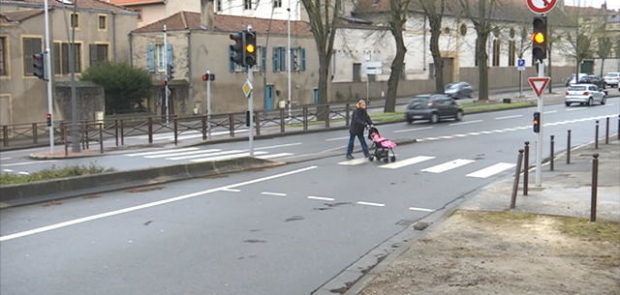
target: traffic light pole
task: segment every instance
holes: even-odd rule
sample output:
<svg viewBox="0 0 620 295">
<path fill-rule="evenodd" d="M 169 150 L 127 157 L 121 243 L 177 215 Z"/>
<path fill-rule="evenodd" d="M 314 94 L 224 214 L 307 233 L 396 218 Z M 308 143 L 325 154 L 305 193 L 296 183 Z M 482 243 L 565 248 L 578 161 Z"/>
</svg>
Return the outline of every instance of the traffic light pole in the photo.
<svg viewBox="0 0 620 295">
<path fill-rule="evenodd" d="M 165 87 L 164 91 L 165 109 L 165 114 L 166 124 L 169 124 L 169 88 L 168 84 L 169 82 L 168 71 L 168 67 L 167 52 L 168 54 L 167 47 L 168 49 L 167 42 L 167 27 L 164 23 L 163 28 L 163 37 L 164 41 L 163 54 L 164 65 L 166 68 L 164 78 L 165 83 L 164 87 Z"/>
<path fill-rule="evenodd" d="M 538 97 L 537 104 L 537 110 L 540 115 L 539 128 L 537 144 L 536 149 L 536 166 L 535 183 L 537 187 L 542 187 L 542 164 L 543 142 L 543 124 L 544 120 L 543 109 L 543 94 L 541 91 L 541 95 Z M 545 77 L 545 72 L 544 74 L 545 69 L 544 60 L 540 60 L 538 64 L 538 77 Z"/>
<path fill-rule="evenodd" d="M 207 78 L 208 76 L 207 83 L 207 138 L 211 140 L 211 112 L 212 114 L 211 107 L 211 74 L 209 70 L 207 70 Z"/>
<path fill-rule="evenodd" d="M 249 97 L 248 100 L 249 122 L 249 152 L 250 158 L 254 156 L 254 127 L 253 104 L 253 91 L 250 91 Z M 251 86 L 253 83 L 253 75 L 252 70 L 250 66 L 246 66 L 247 70 L 247 78 Z"/>
<path fill-rule="evenodd" d="M 52 78 L 51 69 L 50 38 L 49 21 L 49 17 L 48 0 L 44 0 L 44 5 L 45 32 L 45 52 L 44 57 L 45 71 L 48 78 L 47 82 L 47 92 L 48 112 L 51 116 L 50 120 L 51 122 L 49 130 L 50 154 L 53 153 L 54 147 L 54 130 L 53 113 L 52 90 Z"/>
</svg>

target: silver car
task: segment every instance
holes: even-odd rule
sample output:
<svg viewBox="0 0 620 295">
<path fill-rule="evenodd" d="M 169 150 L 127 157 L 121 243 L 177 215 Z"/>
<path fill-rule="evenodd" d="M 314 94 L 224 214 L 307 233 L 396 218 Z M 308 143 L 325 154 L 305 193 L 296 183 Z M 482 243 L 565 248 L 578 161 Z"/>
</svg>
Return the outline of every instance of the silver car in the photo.
<svg viewBox="0 0 620 295">
<path fill-rule="evenodd" d="M 565 104 L 567 107 L 574 103 L 578 103 L 581 105 L 586 105 L 591 106 L 595 103 L 605 104 L 606 93 L 600 90 L 599 87 L 593 84 L 574 84 L 567 87 L 565 95 Z"/>
<path fill-rule="evenodd" d="M 612 87 L 618 87 L 618 86 L 620 79 L 620 72 L 608 72 L 603 78 L 606 84 Z"/>
</svg>

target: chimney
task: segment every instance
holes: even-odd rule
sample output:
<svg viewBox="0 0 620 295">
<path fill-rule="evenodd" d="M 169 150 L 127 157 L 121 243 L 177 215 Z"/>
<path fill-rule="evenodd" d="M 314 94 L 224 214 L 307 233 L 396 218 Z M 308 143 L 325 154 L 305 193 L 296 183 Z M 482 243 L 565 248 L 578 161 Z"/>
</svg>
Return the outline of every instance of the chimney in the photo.
<svg viewBox="0 0 620 295">
<path fill-rule="evenodd" d="M 214 24 L 214 9 L 213 5 L 214 1 L 212 0 L 201 0 L 201 24 L 207 27 L 208 28 L 213 28 Z"/>
</svg>

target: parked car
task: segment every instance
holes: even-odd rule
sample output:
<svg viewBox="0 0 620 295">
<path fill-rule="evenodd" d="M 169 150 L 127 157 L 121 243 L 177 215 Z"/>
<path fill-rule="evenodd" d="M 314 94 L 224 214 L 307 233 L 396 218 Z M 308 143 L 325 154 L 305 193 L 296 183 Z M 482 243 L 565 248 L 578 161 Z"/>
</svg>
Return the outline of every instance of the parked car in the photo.
<svg viewBox="0 0 620 295">
<path fill-rule="evenodd" d="M 473 91 L 473 89 L 469 83 L 465 82 L 454 82 L 456 83 L 451 83 L 447 84 L 444 88 L 444 93 L 449 96 L 455 99 L 470 98 L 471 98 Z"/>
<path fill-rule="evenodd" d="M 578 84 L 592 84 L 597 85 L 600 89 L 604 89 L 606 88 L 606 84 L 604 80 L 599 76 L 593 75 L 587 75 L 581 78 L 580 77 Z"/>
<path fill-rule="evenodd" d="M 464 113 L 454 99 L 444 94 L 436 94 L 432 95 L 422 95 L 413 97 L 409 103 L 405 115 L 406 121 L 410 124 L 417 120 L 427 120 L 433 123 L 437 123 L 442 119 L 451 118 L 458 121 L 462 120 Z"/>
<path fill-rule="evenodd" d="M 573 84 L 567 88 L 565 99 L 565 104 L 567 107 L 574 103 L 578 103 L 581 105 L 585 105 L 592 106 L 596 102 L 604 106 L 606 98 L 606 93 L 602 91 L 597 85 L 591 84 Z"/>
<path fill-rule="evenodd" d="M 606 84 L 611 87 L 618 87 L 620 79 L 620 72 L 608 72 L 603 78 Z"/>
<path fill-rule="evenodd" d="M 565 87 L 566 86 L 568 87 L 569 85 L 578 83 L 578 79 L 575 78 L 576 75 L 574 74 L 572 74 L 571 77 L 567 78 L 565 83 Z M 584 73 L 580 73 L 579 75 L 579 79 L 582 79 L 580 78 L 584 77 L 588 75 Z"/>
</svg>

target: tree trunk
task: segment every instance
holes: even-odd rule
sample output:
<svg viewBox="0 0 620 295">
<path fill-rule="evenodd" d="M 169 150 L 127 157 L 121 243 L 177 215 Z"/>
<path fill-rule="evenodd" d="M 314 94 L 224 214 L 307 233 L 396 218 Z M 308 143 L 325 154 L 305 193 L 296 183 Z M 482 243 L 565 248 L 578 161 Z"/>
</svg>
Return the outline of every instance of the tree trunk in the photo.
<svg viewBox="0 0 620 295">
<path fill-rule="evenodd" d="M 329 62 L 329 58 L 323 54 L 319 54 L 319 61 L 320 65 L 319 70 L 319 78 L 318 85 L 319 93 L 318 102 L 321 106 L 317 107 L 317 120 L 325 120 L 329 114 L 327 112 L 328 108 L 326 105 L 328 102 L 328 94 Z"/>
<path fill-rule="evenodd" d="M 605 58 L 601 58 L 601 69 L 600 74 L 601 78 L 603 77 L 604 73 L 604 66 Z"/>
<path fill-rule="evenodd" d="M 439 46 L 440 28 L 436 29 L 432 28 L 430 44 L 430 47 L 434 63 L 434 69 L 435 87 L 437 93 L 443 93 L 444 91 L 443 67 L 444 65 Z"/>
<path fill-rule="evenodd" d="M 394 112 L 395 108 L 398 85 L 402 74 L 404 58 L 407 50 L 404 44 L 404 40 L 402 30 L 398 29 L 393 29 L 392 33 L 394 36 L 397 50 L 391 66 L 391 72 L 388 81 L 388 88 L 386 100 L 384 108 L 384 112 Z"/>
<path fill-rule="evenodd" d="M 488 56 L 486 50 L 486 46 L 488 34 L 483 34 L 480 32 L 478 32 L 478 36 L 476 40 L 477 54 L 476 58 L 478 62 L 479 76 L 479 84 L 478 86 L 479 96 L 478 100 L 487 101 L 489 92 L 488 91 Z"/>
</svg>

